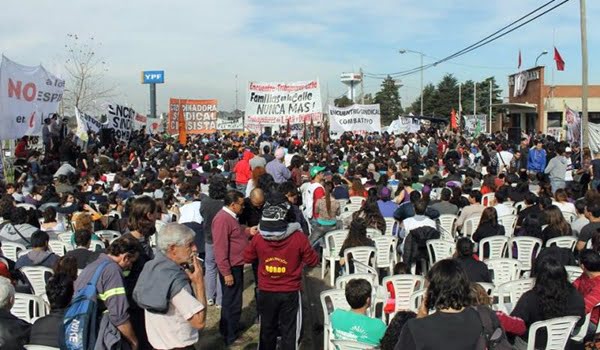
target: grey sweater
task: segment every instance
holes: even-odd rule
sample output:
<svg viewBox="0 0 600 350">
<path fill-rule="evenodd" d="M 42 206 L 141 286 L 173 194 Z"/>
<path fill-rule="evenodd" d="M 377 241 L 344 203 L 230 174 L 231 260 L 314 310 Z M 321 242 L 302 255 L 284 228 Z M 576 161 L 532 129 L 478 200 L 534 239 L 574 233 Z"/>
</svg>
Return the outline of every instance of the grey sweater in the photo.
<svg viewBox="0 0 600 350">
<path fill-rule="evenodd" d="M 561 155 L 557 155 L 551 159 L 545 169 L 545 173 L 549 175 L 551 181 L 565 181 L 566 174 L 568 163 L 567 158 Z"/>
</svg>

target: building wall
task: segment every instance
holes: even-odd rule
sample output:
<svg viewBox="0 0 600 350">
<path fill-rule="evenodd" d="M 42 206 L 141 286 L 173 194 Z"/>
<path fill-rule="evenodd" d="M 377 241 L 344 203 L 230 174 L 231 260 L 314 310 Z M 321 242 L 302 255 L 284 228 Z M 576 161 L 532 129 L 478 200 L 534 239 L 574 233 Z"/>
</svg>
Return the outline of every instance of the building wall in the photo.
<svg viewBox="0 0 600 350">
<path fill-rule="evenodd" d="M 547 112 L 561 112 L 565 110 L 565 105 L 574 110 L 580 112 L 582 107 L 582 101 L 581 97 L 555 97 L 553 98 L 544 98 L 544 104 L 547 116 Z M 588 100 L 588 108 L 589 112 L 600 112 L 600 97 L 589 97 Z"/>
</svg>

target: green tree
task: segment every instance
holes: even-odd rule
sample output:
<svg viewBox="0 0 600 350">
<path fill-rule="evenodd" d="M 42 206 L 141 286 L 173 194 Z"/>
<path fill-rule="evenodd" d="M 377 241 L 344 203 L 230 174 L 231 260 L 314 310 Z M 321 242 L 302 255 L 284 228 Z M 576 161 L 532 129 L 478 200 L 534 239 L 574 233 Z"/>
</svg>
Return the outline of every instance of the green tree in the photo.
<svg viewBox="0 0 600 350">
<path fill-rule="evenodd" d="M 438 99 L 437 91 L 435 86 L 430 83 L 425 85 L 423 89 L 423 114 L 429 116 L 433 115 L 433 112 Z M 420 103 L 421 97 L 419 96 L 416 101 L 412 103 L 410 108 L 415 115 L 419 115 L 421 110 Z"/>
<path fill-rule="evenodd" d="M 390 125 L 392 121 L 398 118 L 403 112 L 398 89 L 396 82 L 390 75 L 381 83 L 381 90 L 376 93 L 374 102 L 380 104 L 381 118 L 381 126 Z"/>
<path fill-rule="evenodd" d="M 344 95 L 339 98 L 335 99 L 334 100 L 334 105 L 341 108 L 350 106 L 354 104 L 354 102 L 345 95 Z"/>
</svg>

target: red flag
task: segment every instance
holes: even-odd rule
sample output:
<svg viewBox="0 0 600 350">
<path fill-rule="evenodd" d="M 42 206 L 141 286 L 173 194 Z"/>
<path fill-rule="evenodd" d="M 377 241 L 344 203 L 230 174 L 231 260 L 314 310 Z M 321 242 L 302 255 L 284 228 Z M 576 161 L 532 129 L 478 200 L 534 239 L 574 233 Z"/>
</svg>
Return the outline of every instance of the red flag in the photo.
<svg viewBox="0 0 600 350">
<path fill-rule="evenodd" d="M 519 50 L 518 61 L 518 69 L 520 69 L 522 64 L 521 50 Z"/>
<path fill-rule="evenodd" d="M 560 71 L 564 71 L 565 65 L 565 63 L 555 46 L 554 49 L 554 59 L 556 62 L 557 70 Z"/>
<path fill-rule="evenodd" d="M 178 135 L 179 143 L 183 145 L 186 145 L 187 141 L 187 135 L 186 124 L 183 111 L 183 107 L 180 99 L 179 101 L 178 126 Z M 185 100 L 184 103 L 186 103 Z"/>
<path fill-rule="evenodd" d="M 457 122 L 456 113 L 454 109 L 452 107 L 451 116 L 451 127 L 452 129 L 456 129 L 457 127 Z"/>
</svg>

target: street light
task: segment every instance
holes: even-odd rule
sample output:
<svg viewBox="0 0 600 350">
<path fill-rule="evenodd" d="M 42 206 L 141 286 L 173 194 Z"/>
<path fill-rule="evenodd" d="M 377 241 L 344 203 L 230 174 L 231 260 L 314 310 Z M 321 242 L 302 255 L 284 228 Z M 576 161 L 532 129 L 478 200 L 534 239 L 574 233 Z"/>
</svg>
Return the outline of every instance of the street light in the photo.
<svg viewBox="0 0 600 350">
<path fill-rule="evenodd" d="M 420 116 L 423 116 L 423 63 L 424 53 L 418 51 L 406 49 L 403 49 L 399 50 L 399 54 L 412 53 L 419 54 L 420 56 L 420 85 L 421 96 L 420 101 Z"/>
<path fill-rule="evenodd" d="M 535 63 L 534 67 L 537 67 L 537 65 L 539 58 L 542 58 L 540 57 L 549 53 L 547 52 L 549 51 L 545 50 L 544 51 L 540 53 L 537 57 L 535 61 Z"/>
</svg>

